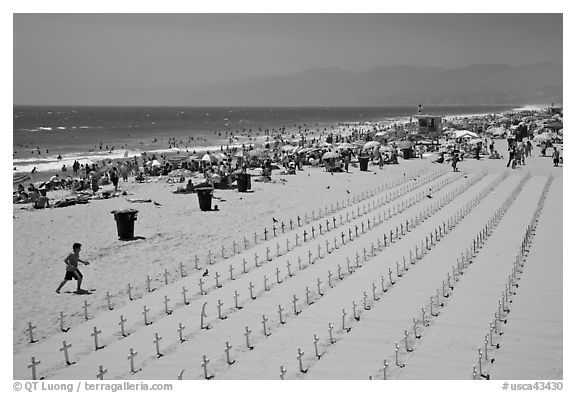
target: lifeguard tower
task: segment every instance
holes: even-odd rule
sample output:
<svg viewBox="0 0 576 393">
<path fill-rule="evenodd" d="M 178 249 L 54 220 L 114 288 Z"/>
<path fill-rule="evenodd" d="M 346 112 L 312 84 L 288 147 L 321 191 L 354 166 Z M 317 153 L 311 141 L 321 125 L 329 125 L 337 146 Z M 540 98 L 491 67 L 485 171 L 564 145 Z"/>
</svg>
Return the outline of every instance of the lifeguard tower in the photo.
<svg viewBox="0 0 576 393">
<path fill-rule="evenodd" d="M 426 114 L 423 113 L 423 108 L 419 104 L 417 114 L 414 116 L 418 123 L 418 126 L 416 130 L 418 134 L 430 138 L 439 138 L 442 134 L 442 116 Z"/>
</svg>

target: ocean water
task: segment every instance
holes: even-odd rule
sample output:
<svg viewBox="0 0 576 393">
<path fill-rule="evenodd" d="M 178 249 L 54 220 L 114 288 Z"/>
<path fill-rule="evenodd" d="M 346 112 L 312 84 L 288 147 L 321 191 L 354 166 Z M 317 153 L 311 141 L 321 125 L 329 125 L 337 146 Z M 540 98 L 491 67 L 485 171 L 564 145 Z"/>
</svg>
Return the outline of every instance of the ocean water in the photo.
<svg viewBox="0 0 576 393">
<path fill-rule="evenodd" d="M 195 150 L 218 149 L 223 146 L 261 141 L 267 129 L 271 134 L 281 132 L 295 135 L 301 132 L 320 133 L 331 128 L 339 123 L 390 122 L 406 120 L 416 112 L 416 107 L 289 107 L 283 108 L 243 107 L 66 107 L 14 106 L 13 111 L 13 164 L 17 172 L 30 172 L 34 166 L 40 171 L 59 171 L 64 163 L 68 168 L 76 158 L 82 163 L 93 162 L 107 158 L 121 158 L 126 154 L 130 157 L 146 152 L 180 151 L 180 154 L 188 154 Z M 492 113 L 514 109 L 509 106 L 451 106 L 447 107 L 425 107 L 425 113 L 445 115 Z"/>
</svg>

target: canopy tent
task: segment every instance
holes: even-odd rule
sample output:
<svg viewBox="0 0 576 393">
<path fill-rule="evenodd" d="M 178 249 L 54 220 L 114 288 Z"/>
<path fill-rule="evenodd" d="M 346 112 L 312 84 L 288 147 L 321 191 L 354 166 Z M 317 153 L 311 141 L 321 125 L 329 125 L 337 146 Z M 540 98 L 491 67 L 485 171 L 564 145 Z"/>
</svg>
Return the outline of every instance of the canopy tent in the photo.
<svg viewBox="0 0 576 393">
<path fill-rule="evenodd" d="M 465 138 L 479 138 L 479 135 L 476 133 L 471 131 L 463 130 L 458 130 L 460 131 L 455 131 L 452 136 L 452 137 L 456 139 Z"/>
<path fill-rule="evenodd" d="M 340 156 L 340 154 L 336 152 L 332 152 L 331 151 L 324 153 L 322 157 L 323 160 L 333 158 L 339 158 Z"/>
</svg>

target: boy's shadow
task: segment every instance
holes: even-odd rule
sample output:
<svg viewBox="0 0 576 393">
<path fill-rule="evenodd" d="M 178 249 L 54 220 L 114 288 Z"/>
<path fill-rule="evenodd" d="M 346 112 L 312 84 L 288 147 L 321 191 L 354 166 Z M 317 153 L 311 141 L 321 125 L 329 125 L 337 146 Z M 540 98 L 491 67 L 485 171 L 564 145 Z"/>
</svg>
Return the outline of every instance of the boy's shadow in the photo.
<svg viewBox="0 0 576 393">
<path fill-rule="evenodd" d="M 131 238 L 120 238 L 117 240 L 124 241 L 132 241 L 141 240 L 145 240 L 146 238 L 142 236 L 135 236 Z"/>
</svg>

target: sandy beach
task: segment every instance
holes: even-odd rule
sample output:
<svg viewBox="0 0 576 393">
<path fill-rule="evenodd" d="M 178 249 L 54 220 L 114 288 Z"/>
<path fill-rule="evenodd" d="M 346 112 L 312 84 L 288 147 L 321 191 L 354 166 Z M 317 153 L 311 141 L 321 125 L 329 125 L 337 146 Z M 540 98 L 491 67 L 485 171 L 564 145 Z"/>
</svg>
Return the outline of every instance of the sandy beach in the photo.
<svg viewBox="0 0 576 393">
<path fill-rule="evenodd" d="M 497 379 L 562 379 L 562 210 L 563 168 L 553 168 L 551 157 L 532 156 L 515 169 L 506 168 L 506 160 L 464 160 L 455 174 L 449 164 L 432 164 L 431 158 L 403 160 L 398 165 L 370 166 L 367 173 L 352 167 L 350 173 L 326 173 L 323 168 L 306 167 L 295 176 L 280 175 L 274 170 L 271 183 L 252 182 L 251 193 L 215 189 L 213 202 L 220 211 L 200 212 L 196 194 L 172 194 L 177 185 L 160 178 L 148 183 L 119 182 L 126 195 L 68 207 L 37 210 L 14 204 L 13 215 L 14 244 L 13 325 L 14 379 L 31 379 L 29 364 L 32 356 L 41 361 L 36 373 L 49 379 L 95 379 L 100 364 L 109 370 L 106 379 L 175 379 L 184 368 L 183 379 L 203 379 L 202 355 L 209 357 L 208 373 L 218 379 L 278 379 L 281 365 L 286 369 L 285 379 L 360 379 L 383 378 L 382 361 L 388 359 L 388 379 L 472 379 L 473 368 L 504 290 L 515 258 L 549 175 L 552 179 L 516 291 L 506 313 L 507 323 L 497 326 L 503 334 L 494 338 L 502 348 L 489 351 L 494 360 L 481 370 Z M 436 305 L 423 316 L 428 328 L 421 323 L 422 315 L 457 261 L 510 195 L 513 201 L 446 298 L 442 307 Z M 85 277 L 83 287 L 95 291 L 89 296 L 74 295 L 75 282 L 68 283 L 61 294 L 54 293 L 65 272 L 63 261 L 75 241 L 82 244 L 81 258 L 91 263 L 80 268 Z M 112 209 L 138 209 L 133 241 L 119 241 Z M 414 264 L 406 262 L 438 228 L 467 208 L 471 209 Z M 74 365 L 66 366 L 60 348 L 64 339 L 73 346 L 68 350 Z M 127 358 L 130 347 L 139 353 L 134 361 L 139 372 L 132 374 Z M 381 240 L 401 227 L 406 232 L 384 247 Z M 94 351 L 93 328 L 101 330 L 98 339 L 102 349 Z M 200 329 L 200 312 L 207 302 L 203 324 L 210 324 L 212 329 Z M 228 365 L 224 349 L 228 340 L 234 364 Z M 121 337 L 118 322 L 123 316 L 128 337 Z M 299 372 L 298 347 L 304 352 L 301 359 L 308 373 Z M 32 336 L 39 342 L 29 343 L 28 322 L 36 326 Z M 162 338 L 159 357 L 153 340 L 157 332 Z M 400 367 L 395 365 L 395 343 L 399 344 Z M 178 323 L 185 326 L 183 343 L 179 342 Z M 151 325 L 144 326 L 142 311 L 145 306 Z M 252 329 L 248 339 L 254 350 L 247 349 L 245 327 Z M 498 140 L 497 151 L 506 152 L 505 140 Z M 64 313 L 63 325 L 70 330 L 61 332 L 59 314 Z M 333 325 L 333 344 L 329 338 L 328 323 Z M 321 357 L 315 357 L 314 334 Z M 421 338 L 415 340 L 412 319 Z M 106 294 L 110 295 L 113 310 L 108 309 Z M 199 294 L 199 279 L 207 295 Z M 254 301 L 249 294 L 250 282 L 253 286 Z M 133 204 L 127 200 L 152 200 Z M 342 327 L 342 308 L 347 312 Z M 406 347 L 404 331 L 410 332 Z M 184 304 L 183 286 L 189 303 Z M 294 294 L 298 313 L 294 315 Z M 147 291 L 147 275 L 152 290 Z M 235 307 L 234 291 L 240 308 Z"/>
</svg>

